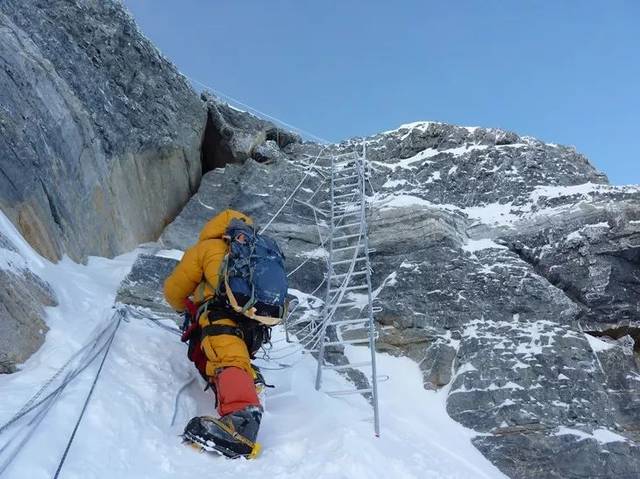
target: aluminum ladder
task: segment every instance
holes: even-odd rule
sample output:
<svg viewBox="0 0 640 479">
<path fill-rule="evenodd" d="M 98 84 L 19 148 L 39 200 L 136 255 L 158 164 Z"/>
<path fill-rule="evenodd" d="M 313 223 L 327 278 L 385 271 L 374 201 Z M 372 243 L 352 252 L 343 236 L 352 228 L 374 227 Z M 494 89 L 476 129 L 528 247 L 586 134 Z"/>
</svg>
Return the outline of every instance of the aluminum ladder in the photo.
<svg viewBox="0 0 640 479">
<path fill-rule="evenodd" d="M 371 375 L 365 375 L 367 384 L 340 391 L 325 391 L 328 395 L 339 396 L 353 394 L 362 394 L 369 398 L 374 410 L 373 422 L 376 436 L 380 436 L 380 428 L 376 366 L 374 311 L 371 282 L 370 250 L 368 242 L 366 183 L 368 168 L 365 144 L 361 154 L 355 153 L 331 157 L 330 196 L 328 201 L 330 206 L 329 223 L 327 272 L 325 300 L 320 328 L 316 390 L 321 390 L 323 371 L 330 370 L 359 372 L 363 369 L 370 371 Z M 333 364 L 327 360 L 331 350 L 353 344 L 368 344 L 371 356 L 370 362 Z"/>
</svg>

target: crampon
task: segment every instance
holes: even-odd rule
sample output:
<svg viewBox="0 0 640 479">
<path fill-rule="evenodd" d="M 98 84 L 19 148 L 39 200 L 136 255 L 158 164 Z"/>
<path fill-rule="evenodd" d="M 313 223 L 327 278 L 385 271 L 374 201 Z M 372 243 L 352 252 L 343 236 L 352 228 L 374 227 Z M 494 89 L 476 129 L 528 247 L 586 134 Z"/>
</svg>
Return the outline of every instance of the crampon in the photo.
<svg viewBox="0 0 640 479">
<path fill-rule="evenodd" d="M 201 451 L 218 454 L 232 459 L 243 457 L 250 459 L 256 458 L 261 450 L 260 444 L 248 438 L 237 431 L 238 422 L 246 428 L 247 424 L 242 422 L 252 421 L 252 415 L 249 411 L 249 417 L 234 415 L 229 415 L 219 419 L 208 416 L 196 417 L 190 420 L 186 427 L 182 436 L 184 442 Z"/>
</svg>

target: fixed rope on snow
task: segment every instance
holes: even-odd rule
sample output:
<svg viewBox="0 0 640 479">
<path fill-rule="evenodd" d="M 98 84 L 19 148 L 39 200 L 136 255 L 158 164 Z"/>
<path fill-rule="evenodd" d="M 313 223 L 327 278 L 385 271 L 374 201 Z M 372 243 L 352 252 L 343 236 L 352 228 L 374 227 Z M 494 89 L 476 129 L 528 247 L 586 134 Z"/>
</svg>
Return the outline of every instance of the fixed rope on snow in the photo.
<svg viewBox="0 0 640 479">
<path fill-rule="evenodd" d="M 105 352 L 86 398 L 71 435 L 68 441 L 63 454 L 60 460 L 54 476 L 54 479 L 58 478 L 66 459 L 77 432 L 88 406 L 105 363 L 109 353 L 109 351 L 121 322 L 123 315 L 118 313 L 118 320 L 106 347 Z"/>
<path fill-rule="evenodd" d="M 82 347 L 71 356 L 56 372 L 22 407 L 12 418 L 0 427 L 0 436 L 22 420 L 26 418 L 29 413 L 35 411 L 35 416 L 12 437 L 7 440 L 0 449 L 0 457 L 5 453 L 9 456 L 0 463 L 0 475 L 4 472 L 17 456 L 35 431 L 40 423 L 56 403 L 67 386 L 80 374 L 89 367 L 100 354 L 107 353 L 122 319 L 124 318 L 124 310 L 119 309 L 109 318 L 107 326 L 103 328 Z M 59 385 L 52 391 L 42 397 L 45 392 L 65 371 L 74 361 L 78 359 L 78 364 L 75 368 L 68 371 Z M 23 436 L 19 442 L 9 453 L 9 449 L 21 435 Z M 119 321 L 113 322 L 117 315 Z M 106 341 L 102 341 L 106 335 Z"/>
</svg>

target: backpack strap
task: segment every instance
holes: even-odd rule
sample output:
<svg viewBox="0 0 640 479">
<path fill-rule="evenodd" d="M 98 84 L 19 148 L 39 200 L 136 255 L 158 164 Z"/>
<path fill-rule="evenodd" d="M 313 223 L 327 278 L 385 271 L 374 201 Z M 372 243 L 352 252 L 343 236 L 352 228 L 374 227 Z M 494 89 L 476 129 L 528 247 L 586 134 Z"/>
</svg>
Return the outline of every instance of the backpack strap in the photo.
<svg viewBox="0 0 640 479">
<path fill-rule="evenodd" d="M 229 335 L 236 336 L 243 340 L 245 339 L 244 334 L 241 328 L 227 325 L 210 324 L 202 328 L 202 337 L 208 336 Z"/>
<path fill-rule="evenodd" d="M 229 303 L 229 306 L 238 313 L 242 314 L 248 318 L 269 326 L 273 326 L 279 324 L 282 320 L 282 318 L 258 315 L 255 307 L 248 308 L 240 306 L 228 283 L 228 272 L 225 271 L 224 280 L 225 288 Z"/>
</svg>

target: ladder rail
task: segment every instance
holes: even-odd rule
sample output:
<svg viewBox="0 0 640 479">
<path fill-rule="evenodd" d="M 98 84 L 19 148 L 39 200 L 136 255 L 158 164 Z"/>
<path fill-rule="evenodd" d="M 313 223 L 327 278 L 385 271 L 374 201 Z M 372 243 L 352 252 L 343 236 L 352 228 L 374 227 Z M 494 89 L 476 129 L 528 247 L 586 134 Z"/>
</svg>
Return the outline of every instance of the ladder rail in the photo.
<svg viewBox="0 0 640 479">
<path fill-rule="evenodd" d="M 374 315 L 377 310 L 373 307 L 373 302 L 370 254 L 372 250 L 369 246 L 368 234 L 366 184 L 369 173 L 367 169 L 366 141 L 362 148 L 362 154 L 355 152 L 354 158 L 347 161 L 349 167 L 338 169 L 343 165 L 335 163 L 337 156 L 331 156 L 330 193 L 330 200 L 327 266 L 325 302 L 318 332 L 319 343 L 318 354 L 318 364 L 315 387 L 319 391 L 322 385 L 322 371 L 328 369 L 339 371 L 357 367 L 362 365 L 327 366 L 325 362 L 325 346 L 331 346 L 355 344 L 368 344 L 372 359 L 366 363 L 371 369 L 370 387 L 348 390 L 357 393 L 367 392 L 371 395 L 374 412 L 374 427 L 376 436 L 380 436 L 380 422 L 375 343 L 377 334 L 375 328 Z M 360 324 L 367 329 L 368 338 L 346 340 L 337 332 L 337 340 L 327 340 L 328 327 L 350 324 Z M 338 309 L 351 308 L 361 305 L 362 317 L 356 320 L 350 320 L 348 315 L 344 318 L 344 312 L 338 314 Z M 345 300 L 348 292 L 359 290 L 366 294 L 367 301 L 360 302 Z M 344 253 L 353 249 L 353 254 L 347 259 L 335 259 L 335 253 Z M 359 276 L 365 276 L 366 284 L 351 284 L 352 279 Z M 347 266 L 347 272 L 337 274 L 334 267 L 338 265 Z M 345 225 L 340 223 L 347 217 L 353 217 L 352 222 Z M 357 233 L 343 233 L 344 228 L 353 228 Z M 365 266 L 356 272 L 356 263 Z M 342 182 L 352 179 L 357 179 L 353 184 Z M 343 193 L 345 187 L 354 189 L 348 193 Z M 343 244 L 338 248 L 334 248 L 335 241 Z"/>
</svg>

